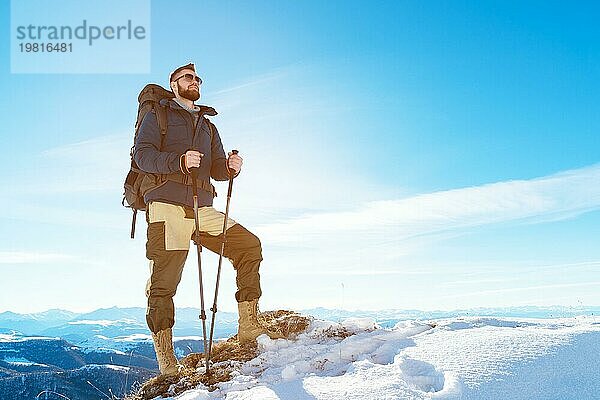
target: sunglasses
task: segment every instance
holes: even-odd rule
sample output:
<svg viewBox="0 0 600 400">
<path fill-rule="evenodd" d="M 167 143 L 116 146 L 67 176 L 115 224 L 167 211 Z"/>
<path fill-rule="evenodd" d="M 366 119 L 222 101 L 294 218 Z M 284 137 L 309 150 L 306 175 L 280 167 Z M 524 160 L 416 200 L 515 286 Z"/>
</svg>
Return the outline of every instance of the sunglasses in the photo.
<svg viewBox="0 0 600 400">
<path fill-rule="evenodd" d="M 188 73 L 185 74 L 174 80 L 177 81 L 183 78 L 184 78 L 189 81 L 195 80 L 198 84 L 202 84 L 202 80 L 199 76 Z"/>
</svg>

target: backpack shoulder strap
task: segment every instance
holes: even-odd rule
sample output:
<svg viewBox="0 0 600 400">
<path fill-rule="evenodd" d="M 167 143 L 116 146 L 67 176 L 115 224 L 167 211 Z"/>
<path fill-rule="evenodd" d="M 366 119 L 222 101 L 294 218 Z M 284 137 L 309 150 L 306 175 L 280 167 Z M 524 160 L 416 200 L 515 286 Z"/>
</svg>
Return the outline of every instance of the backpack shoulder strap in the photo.
<svg viewBox="0 0 600 400">
<path fill-rule="evenodd" d="M 161 149 L 162 149 L 167 132 L 167 111 L 168 105 L 162 105 L 158 102 L 156 102 L 154 107 L 155 115 L 156 113 L 157 122 L 161 135 Z"/>
<path fill-rule="evenodd" d="M 208 126 L 211 140 L 211 144 L 214 136 L 213 126 L 211 122 L 207 117 L 203 116 Z"/>
</svg>

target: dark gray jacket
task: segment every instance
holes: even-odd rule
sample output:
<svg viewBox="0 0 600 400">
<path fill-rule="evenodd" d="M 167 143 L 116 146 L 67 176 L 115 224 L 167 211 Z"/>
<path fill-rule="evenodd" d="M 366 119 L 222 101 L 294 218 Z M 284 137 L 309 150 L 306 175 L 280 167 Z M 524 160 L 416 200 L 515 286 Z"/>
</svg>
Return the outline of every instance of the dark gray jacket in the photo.
<svg viewBox="0 0 600 400">
<path fill-rule="evenodd" d="M 198 201 L 200 206 L 212 206 L 214 194 L 211 190 L 210 178 L 220 181 L 228 180 L 227 160 L 217 128 L 212 124 L 212 141 L 208 120 L 203 115 L 215 116 L 217 113 L 212 107 L 200 106 L 200 117 L 195 125 L 191 114 L 173 100 L 162 100 L 161 105 L 167 105 L 167 132 L 162 139 L 155 112 L 148 112 L 143 119 L 135 141 L 134 154 L 134 159 L 140 169 L 147 173 L 147 186 L 153 188 L 144 194 L 145 203 L 153 201 L 161 201 L 169 203 L 193 207 L 193 195 L 192 186 L 176 181 L 184 176 L 181 156 L 188 150 L 195 150 L 205 154 L 202 158 L 197 178 L 205 182 L 204 188 L 199 189 Z"/>
</svg>

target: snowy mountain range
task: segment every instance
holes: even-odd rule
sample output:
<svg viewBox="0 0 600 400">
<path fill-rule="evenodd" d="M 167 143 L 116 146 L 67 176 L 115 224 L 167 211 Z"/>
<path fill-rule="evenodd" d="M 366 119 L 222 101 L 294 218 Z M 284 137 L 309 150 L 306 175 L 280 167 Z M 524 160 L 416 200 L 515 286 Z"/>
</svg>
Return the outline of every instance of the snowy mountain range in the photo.
<svg viewBox="0 0 600 400">
<path fill-rule="evenodd" d="M 343 388 L 346 384 L 339 379 L 357 380 L 365 367 L 387 370 L 391 368 L 402 375 L 384 378 L 405 384 L 422 393 L 441 392 L 422 397 L 412 394 L 408 397 L 394 397 L 384 390 L 379 397 L 354 397 L 359 398 L 437 398 L 454 379 L 460 393 L 476 398 L 478 388 L 504 376 L 512 371 L 511 363 L 544 358 L 576 342 L 575 337 L 583 338 L 583 347 L 570 356 L 574 365 L 587 367 L 570 373 L 571 379 L 587 371 L 600 371 L 600 364 L 580 359 L 587 354 L 600 354 L 600 339 L 593 343 L 591 339 L 599 339 L 600 323 L 597 318 L 600 307 L 568 308 L 564 307 L 488 309 L 428 312 L 413 310 L 348 311 L 319 308 L 300 312 L 313 317 L 315 322 L 308 333 L 312 341 L 264 342 L 261 358 L 263 373 L 243 377 L 270 390 L 281 383 L 286 389 L 327 377 Z M 0 399 L 32 399 L 44 390 L 67 394 L 71 400 L 122 396 L 157 372 L 153 346 L 146 326 L 144 308 L 114 308 L 79 314 L 61 310 L 52 310 L 35 314 L 0 313 Z M 184 308 L 177 310 L 177 321 L 174 331 L 177 357 L 202 350 L 198 309 Z M 339 342 L 331 341 L 319 344 L 318 327 L 324 324 L 345 324 L 357 334 Z M 215 338 L 231 337 L 237 330 L 237 313 L 218 312 Z M 294 392 L 288 397 L 265 397 L 261 394 L 246 398 L 316 399 L 344 398 L 331 395 L 299 394 Z M 326 353 L 323 358 L 336 365 L 316 371 L 313 365 L 320 351 Z M 347 349 L 353 349 L 347 358 L 334 361 L 333 353 L 343 354 Z M 234 400 L 235 381 L 223 391 Z M 356 325 L 356 317 L 364 324 L 378 327 L 375 331 Z M 286 359 L 288 353 L 302 354 L 304 358 L 295 360 Z M 530 397 L 535 398 L 577 399 L 575 397 Z M 573 332 L 580 328 L 586 334 L 578 337 Z M 193 398 L 217 398 L 212 391 L 209 397 L 188 397 Z M 267 393 L 253 387 L 249 392 Z M 427 376 L 412 379 L 417 372 Z M 579 383 L 575 386 L 586 388 L 590 385 Z M 600 399 L 594 395 L 580 399 Z M 382 347 L 373 348 L 373 343 L 380 343 Z M 353 341 L 362 342 L 354 349 Z M 531 318 L 547 318 L 541 322 Z M 518 397 L 491 397 L 493 398 L 528 398 Z M 417 382 L 431 382 L 423 386 Z"/>
<path fill-rule="evenodd" d="M 21 314 L 8 311 L 0 314 L 0 333 L 16 331 L 26 335 L 56 336 L 66 339 L 72 338 L 76 342 L 87 339 L 95 335 L 101 335 L 109 337 L 124 336 L 149 333 L 145 321 L 145 309 L 140 307 L 125 308 L 113 307 L 111 308 L 99 309 L 89 313 L 75 313 L 70 311 L 54 309 L 39 313 Z M 318 308 L 297 311 L 321 319 L 337 321 L 352 317 L 361 317 L 374 318 L 379 324 L 394 323 L 403 320 L 416 320 L 446 318 L 466 316 L 491 316 L 537 318 L 561 318 L 582 315 L 600 315 L 600 306 L 592 307 L 587 306 L 573 307 L 552 306 L 546 307 L 481 308 L 447 311 L 431 311 L 390 309 L 373 311 L 365 310 L 345 310 Z M 199 311 L 193 308 L 177 308 L 174 336 L 196 336 L 200 333 Z M 217 315 L 217 337 L 228 336 L 237 329 L 237 313 L 219 311 Z"/>
<path fill-rule="evenodd" d="M 48 390 L 58 393 L 69 393 L 70 400 L 99 398 L 112 395 L 121 397 L 145 380 L 157 374 L 157 366 L 151 338 L 145 320 L 145 308 L 119 308 L 115 307 L 82 314 L 61 310 L 54 310 L 33 314 L 21 314 L 6 312 L 0 314 L 0 400 L 35 398 L 41 391 Z M 198 311 L 191 309 L 179 309 L 178 322 L 175 328 L 175 350 L 178 356 L 182 357 L 190 353 L 203 351 L 202 339 L 197 336 L 199 332 Z M 236 331 L 237 315 L 222 312 L 218 320 L 219 324 L 215 332 L 218 338 Z"/>
</svg>

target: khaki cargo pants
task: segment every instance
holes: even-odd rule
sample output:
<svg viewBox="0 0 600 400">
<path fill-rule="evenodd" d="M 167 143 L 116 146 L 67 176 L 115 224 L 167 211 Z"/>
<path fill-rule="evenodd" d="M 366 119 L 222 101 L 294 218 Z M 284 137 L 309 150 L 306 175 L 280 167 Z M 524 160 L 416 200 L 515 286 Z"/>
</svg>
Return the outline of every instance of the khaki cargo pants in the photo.
<svg viewBox="0 0 600 400">
<path fill-rule="evenodd" d="M 146 256 L 150 261 L 150 276 L 146 288 L 148 303 L 146 318 L 150 331 L 155 332 L 174 326 L 174 307 L 173 298 L 180 280 L 195 228 L 194 211 L 186 207 L 159 202 L 152 202 L 148 205 L 147 214 L 148 229 L 147 233 Z M 235 295 L 238 302 L 253 300 L 261 296 L 259 268 L 262 257 L 261 245 L 258 238 L 238 223 L 228 217 L 226 243 L 223 254 L 232 262 L 236 272 L 237 291 Z M 224 214 L 211 207 L 200 207 L 199 211 L 200 241 L 202 246 L 218 254 L 221 249 Z"/>
</svg>

